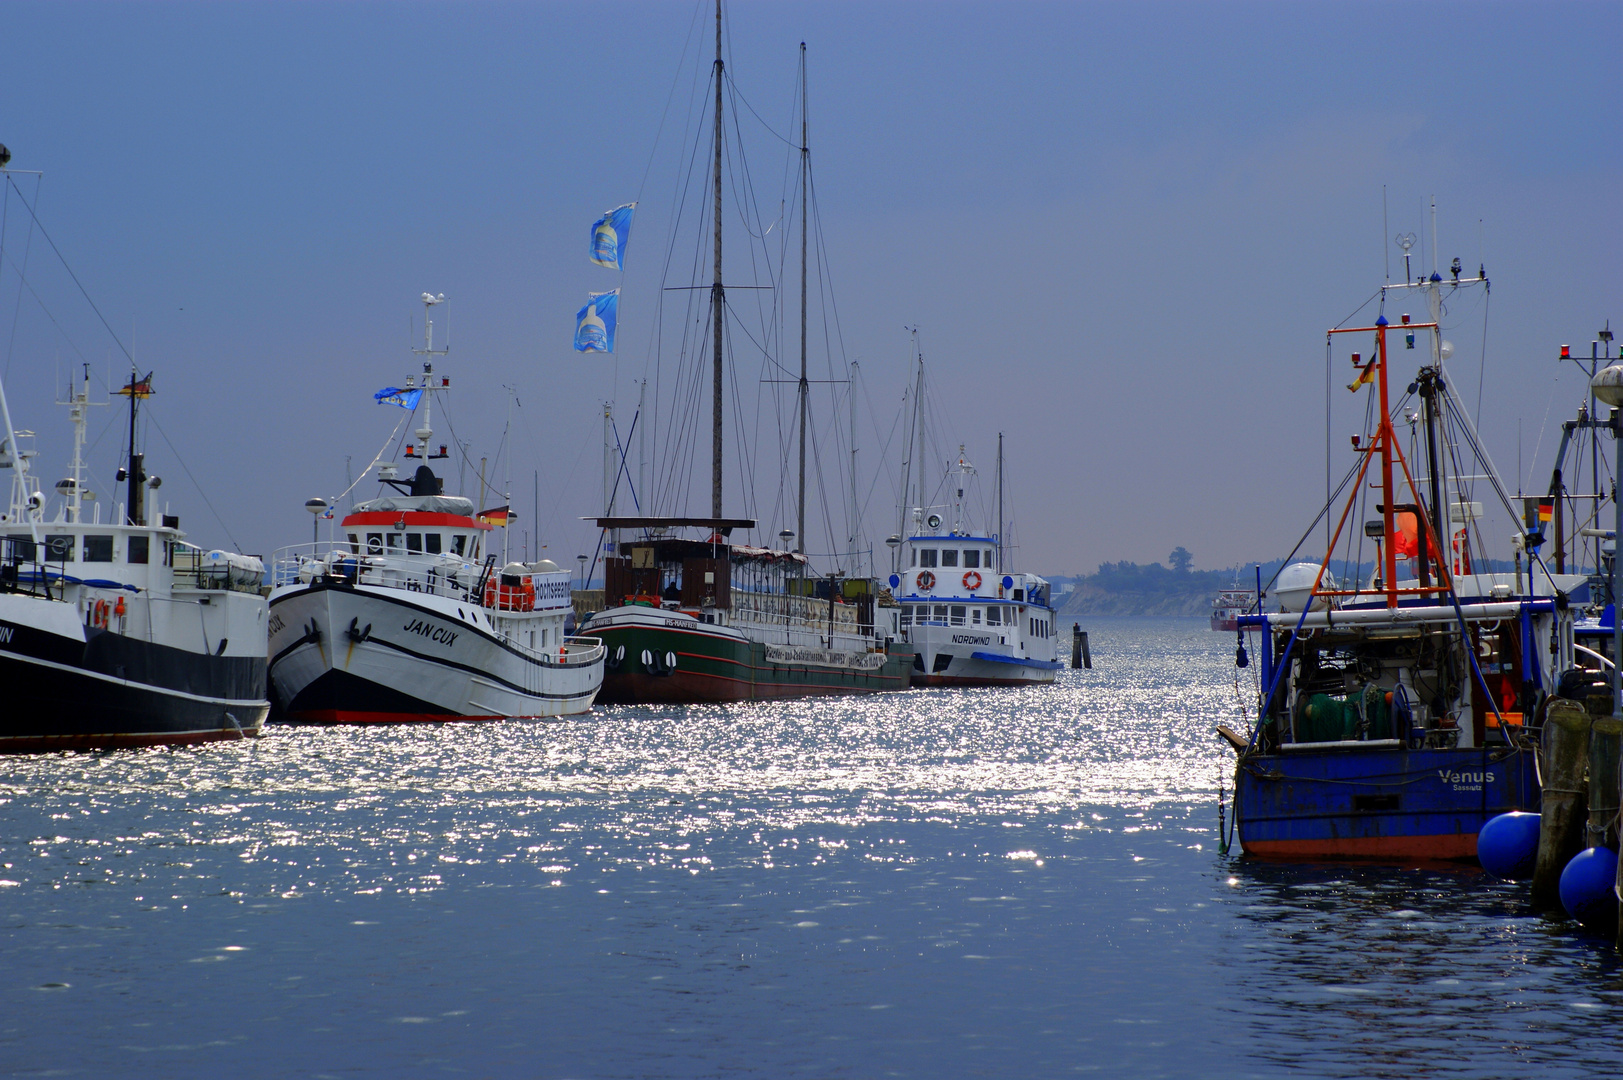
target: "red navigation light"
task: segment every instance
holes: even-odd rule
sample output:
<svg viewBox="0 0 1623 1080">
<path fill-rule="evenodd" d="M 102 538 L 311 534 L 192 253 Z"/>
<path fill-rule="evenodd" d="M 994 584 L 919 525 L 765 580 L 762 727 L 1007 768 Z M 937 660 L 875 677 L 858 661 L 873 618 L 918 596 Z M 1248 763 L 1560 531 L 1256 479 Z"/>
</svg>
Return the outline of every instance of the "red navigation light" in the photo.
<svg viewBox="0 0 1623 1080">
<path fill-rule="evenodd" d="M 1570 345 L 1565 345 L 1565 344 L 1560 347 L 1560 359 L 1570 359 Z"/>
<path fill-rule="evenodd" d="M 415 456 L 414 446 L 408 445 L 405 449 L 404 456 L 410 458 Z"/>
<path fill-rule="evenodd" d="M 1410 315 L 1406 313 L 1400 316 L 1402 323 L 1406 325 L 1410 322 Z"/>
<path fill-rule="evenodd" d="M 449 377 L 442 377 L 442 387 L 449 387 Z"/>
<path fill-rule="evenodd" d="M 1357 352 L 1353 352 L 1351 358 L 1352 365 L 1359 365 L 1362 361 L 1361 353 Z"/>
</svg>

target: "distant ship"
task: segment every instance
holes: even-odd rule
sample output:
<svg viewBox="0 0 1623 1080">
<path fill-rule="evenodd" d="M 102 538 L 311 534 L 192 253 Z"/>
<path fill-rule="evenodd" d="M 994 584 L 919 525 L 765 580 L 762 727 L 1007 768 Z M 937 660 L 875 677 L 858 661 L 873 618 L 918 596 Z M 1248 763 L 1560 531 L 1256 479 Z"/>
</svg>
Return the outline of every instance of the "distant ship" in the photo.
<svg viewBox="0 0 1623 1080">
<path fill-rule="evenodd" d="M 1242 615 L 1255 610 L 1257 603 L 1256 591 L 1242 588 L 1236 584 L 1219 592 L 1212 602 L 1210 626 L 1213 631 L 1236 632 L 1238 628 L 1238 619 Z"/>
</svg>

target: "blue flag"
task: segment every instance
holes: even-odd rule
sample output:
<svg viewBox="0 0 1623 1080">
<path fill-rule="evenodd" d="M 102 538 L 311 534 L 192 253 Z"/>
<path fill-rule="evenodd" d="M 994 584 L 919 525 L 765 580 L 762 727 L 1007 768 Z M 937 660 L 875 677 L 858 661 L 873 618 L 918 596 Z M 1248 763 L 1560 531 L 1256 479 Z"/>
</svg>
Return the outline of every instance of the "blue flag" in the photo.
<svg viewBox="0 0 1623 1080">
<path fill-rule="evenodd" d="M 576 351 L 596 351 L 613 353 L 619 289 L 610 292 L 589 294 L 589 301 L 577 314 L 577 327 L 574 343 Z"/>
<path fill-rule="evenodd" d="M 376 401 L 380 404 L 393 404 L 409 410 L 415 410 L 423 393 L 421 388 L 404 390 L 394 387 L 386 387 L 374 395 Z"/>
<path fill-rule="evenodd" d="M 624 270 L 624 257 L 636 203 L 630 203 L 607 212 L 592 225 L 589 259 L 597 265 L 613 269 Z"/>
</svg>

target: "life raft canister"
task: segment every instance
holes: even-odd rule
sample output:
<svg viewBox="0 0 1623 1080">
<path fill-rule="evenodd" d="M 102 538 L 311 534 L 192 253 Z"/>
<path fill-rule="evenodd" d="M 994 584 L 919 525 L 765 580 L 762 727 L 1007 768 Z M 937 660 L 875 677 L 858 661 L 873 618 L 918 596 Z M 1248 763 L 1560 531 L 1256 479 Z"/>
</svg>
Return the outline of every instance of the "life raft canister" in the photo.
<svg viewBox="0 0 1623 1080">
<path fill-rule="evenodd" d="M 978 590 L 982 584 L 982 576 L 976 571 L 972 570 L 965 573 L 962 580 L 965 588 L 970 591 Z"/>
<path fill-rule="evenodd" d="M 929 569 L 919 572 L 916 580 L 918 588 L 927 591 L 933 589 L 935 582 L 935 575 Z"/>
</svg>

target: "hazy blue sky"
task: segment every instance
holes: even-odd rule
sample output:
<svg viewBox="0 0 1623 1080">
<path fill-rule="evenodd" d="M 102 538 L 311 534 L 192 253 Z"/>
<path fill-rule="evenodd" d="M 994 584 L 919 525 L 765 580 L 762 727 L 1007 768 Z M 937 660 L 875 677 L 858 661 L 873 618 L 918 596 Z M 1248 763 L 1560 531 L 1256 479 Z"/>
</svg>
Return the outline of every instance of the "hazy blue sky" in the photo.
<svg viewBox="0 0 1623 1080">
<path fill-rule="evenodd" d="M 730 75 L 767 124 L 788 133 L 798 42 L 809 44 L 812 132 L 823 232 L 847 358 L 861 358 L 858 448 L 870 538 L 891 532 L 899 443 L 881 456 L 909 377 L 907 324 L 921 327 L 944 454 L 960 442 L 989 475 L 998 431 L 1008 433 L 1009 488 L 1024 567 L 1065 574 L 1123 558 L 1148 563 L 1185 544 L 1203 569 L 1284 552 L 1316 510 L 1324 485 L 1324 332 L 1379 286 L 1391 233 L 1427 230 L 1422 207 L 1436 194 L 1441 256 L 1486 265 L 1494 285 L 1486 319 L 1478 296 L 1450 305 L 1455 383 L 1473 405 L 1483 370 L 1482 424 L 1503 472 L 1546 484 L 1555 424 L 1581 400 L 1582 379 L 1552 359 L 1563 342 L 1580 352 L 1619 306 L 1623 96 L 1615 88 L 1623 4 L 732 4 L 728 6 Z M 309 537 L 304 499 L 343 490 L 345 455 L 364 465 L 401 414 L 369 396 L 415 369 L 406 331 L 424 289 L 451 297 L 453 416 L 474 457 L 496 453 L 509 383 L 519 392 L 511 476 L 522 527 L 531 528 L 535 471 L 546 553 L 569 564 L 596 536 L 576 519 L 601 505 L 600 401 L 618 394 L 623 431 L 648 356 L 691 102 L 705 87 L 693 4 L 2 4 L 0 133 L 17 169 L 40 169 L 40 217 L 101 310 L 157 381 L 153 412 L 238 543 L 256 553 Z M 121 376 L 126 364 L 11 195 L 0 289 L 0 355 L 17 424 L 38 431 L 47 483 L 62 472 L 68 429 L 52 390 L 80 355 Z M 586 228 L 600 211 L 640 195 L 615 360 L 574 354 L 568 343 L 584 294 L 621 283 L 585 260 Z M 771 534 L 786 520 L 777 434 L 758 352 L 737 364 L 755 509 Z M 764 225 L 777 215 L 789 148 L 752 117 L 741 128 Z M 226 546 L 225 532 L 155 432 L 149 454 L 194 541 Z M 1341 346 L 1334 364 L 1333 470 L 1345 469 L 1358 408 Z M 694 476 L 665 493 L 664 507 L 706 511 L 707 413 Z M 93 459 L 107 491 L 119 434 L 104 411 Z M 819 391 L 821 457 L 838 458 L 825 388 Z M 688 283 L 692 242 L 677 242 L 670 285 Z M 733 283 L 752 281 L 743 245 L 728 250 Z M 675 381 L 669 345 L 661 385 Z"/>
</svg>

